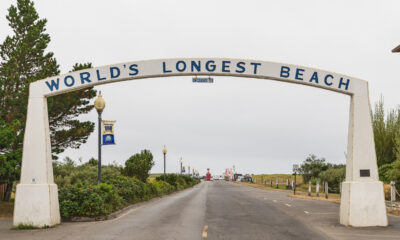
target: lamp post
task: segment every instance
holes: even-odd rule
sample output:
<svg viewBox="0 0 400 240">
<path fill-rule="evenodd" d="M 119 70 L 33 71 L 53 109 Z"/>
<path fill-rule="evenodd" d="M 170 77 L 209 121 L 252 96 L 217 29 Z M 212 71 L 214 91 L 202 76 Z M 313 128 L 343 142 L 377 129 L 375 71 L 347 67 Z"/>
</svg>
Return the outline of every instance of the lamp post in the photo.
<svg viewBox="0 0 400 240">
<path fill-rule="evenodd" d="M 101 183 L 101 132 L 102 120 L 101 115 L 105 107 L 105 100 L 102 98 L 101 91 L 100 91 L 98 96 L 94 103 L 94 106 L 98 113 L 98 183 Z"/>
<path fill-rule="evenodd" d="M 182 175 L 182 165 L 183 163 L 182 158 L 181 156 L 179 163 L 180 161 L 180 175 Z"/>
<path fill-rule="evenodd" d="M 164 157 L 164 183 L 166 180 L 166 156 L 167 150 L 165 144 L 162 150 Z"/>
</svg>

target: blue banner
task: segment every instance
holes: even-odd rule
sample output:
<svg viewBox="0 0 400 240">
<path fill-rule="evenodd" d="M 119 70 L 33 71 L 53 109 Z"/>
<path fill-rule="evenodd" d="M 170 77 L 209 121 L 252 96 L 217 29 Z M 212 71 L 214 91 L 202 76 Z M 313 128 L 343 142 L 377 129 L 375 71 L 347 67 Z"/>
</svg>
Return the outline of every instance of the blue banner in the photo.
<svg viewBox="0 0 400 240">
<path fill-rule="evenodd" d="M 103 120 L 103 133 L 102 135 L 103 145 L 110 145 L 115 144 L 114 133 L 114 127 L 115 121 L 113 121 Z"/>
</svg>

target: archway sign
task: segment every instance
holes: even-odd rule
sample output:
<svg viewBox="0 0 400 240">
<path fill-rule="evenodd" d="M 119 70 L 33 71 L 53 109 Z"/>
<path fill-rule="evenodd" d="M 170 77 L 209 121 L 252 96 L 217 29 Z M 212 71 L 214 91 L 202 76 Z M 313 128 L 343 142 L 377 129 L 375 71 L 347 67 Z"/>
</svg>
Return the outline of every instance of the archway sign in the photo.
<svg viewBox="0 0 400 240">
<path fill-rule="evenodd" d="M 99 85 L 122 81 L 160 77 L 199 75 L 229 76 L 273 80 L 305 85 L 329 90 L 351 96 L 348 136 L 346 178 L 342 185 L 342 190 L 340 210 L 340 224 L 359 227 L 372 226 L 387 226 L 388 224 L 384 199 L 383 183 L 379 181 L 377 166 L 369 100 L 368 83 L 363 80 L 327 71 L 287 64 L 253 60 L 213 58 L 194 58 L 192 59 L 165 59 L 129 62 L 100 67 L 73 72 L 37 81 L 30 84 L 27 118 L 25 133 L 20 184 L 17 185 L 13 224 L 32 224 L 39 227 L 44 226 L 50 226 L 60 223 L 60 218 L 57 186 L 53 180 L 53 174 L 47 104 L 47 97 Z"/>
</svg>

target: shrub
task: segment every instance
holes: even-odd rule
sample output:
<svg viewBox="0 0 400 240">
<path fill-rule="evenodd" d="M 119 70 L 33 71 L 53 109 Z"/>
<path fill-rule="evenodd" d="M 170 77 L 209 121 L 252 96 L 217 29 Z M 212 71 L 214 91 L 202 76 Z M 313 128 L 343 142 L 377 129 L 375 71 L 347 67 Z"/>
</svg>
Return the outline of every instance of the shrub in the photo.
<svg viewBox="0 0 400 240">
<path fill-rule="evenodd" d="M 97 166 L 95 160 L 90 161 L 77 167 L 71 159 L 67 158 L 63 163 L 54 163 L 55 181 L 59 188 L 59 200 L 61 216 L 65 219 L 70 219 L 77 216 L 86 217 L 96 217 L 109 214 L 129 204 L 149 199 L 176 191 L 178 189 L 183 189 L 200 182 L 187 176 L 180 176 L 173 174 L 167 175 L 167 182 L 161 181 L 143 182 L 134 177 L 125 176 L 121 175 L 122 168 L 114 164 L 102 167 L 102 183 L 97 185 Z"/>
<path fill-rule="evenodd" d="M 166 182 L 175 187 L 177 186 L 178 175 L 174 174 L 166 174 Z M 161 175 L 156 177 L 156 181 L 163 181 L 164 179 L 164 175 Z"/>
<path fill-rule="evenodd" d="M 141 153 L 131 156 L 125 163 L 125 167 L 123 171 L 125 175 L 132 177 L 136 177 L 143 182 L 146 182 L 149 176 L 149 172 L 154 165 L 153 157 L 152 153 L 148 150 L 142 150 Z"/>
<path fill-rule="evenodd" d="M 113 186 L 108 184 L 102 183 L 94 186 L 88 185 L 83 186 L 75 185 L 65 188 L 60 189 L 59 194 L 60 211 L 62 218 L 70 219 L 75 216 L 84 216 L 93 217 L 110 214 L 112 212 L 120 208 L 123 204 L 123 199 L 114 191 Z"/>
<path fill-rule="evenodd" d="M 388 179 L 388 172 L 393 168 L 392 163 L 390 164 L 385 164 L 381 165 L 378 169 L 379 175 L 379 180 L 380 180 L 386 183 L 390 183 L 391 179 Z"/>
<path fill-rule="evenodd" d="M 98 180 L 98 169 L 97 165 L 93 165 L 95 160 L 91 159 L 87 163 L 77 166 L 74 163 L 69 157 L 65 158 L 63 163 L 54 162 L 53 166 L 54 174 L 54 180 L 60 189 L 61 188 L 78 184 L 82 185 L 91 184 L 96 184 Z M 113 165 L 102 166 L 102 179 L 106 178 L 110 176 L 117 176 L 121 175 L 121 167 Z"/>
<path fill-rule="evenodd" d="M 328 182 L 329 191 L 332 192 L 339 193 L 340 189 L 340 186 L 339 186 L 341 183 L 345 178 L 345 167 L 340 167 L 336 168 L 329 168 L 329 169 L 325 171 L 320 173 L 319 176 L 322 181 L 324 181 Z"/>
<path fill-rule="evenodd" d="M 137 202 L 143 199 L 144 193 L 143 187 L 143 183 L 137 179 L 124 176 L 111 176 L 106 178 L 105 177 L 104 182 L 113 186 L 115 190 L 118 194 L 120 196 L 124 199 L 126 203 L 132 203 Z"/>
<path fill-rule="evenodd" d="M 157 192 L 158 196 L 170 193 L 174 191 L 175 191 L 175 187 L 163 181 L 156 181 L 154 182 L 150 182 L 149 184 L 153 185 Z"/>
<path fill-rule="evenodd" d="M 391 169 L 387 170 L 386 174 L 385 175 L 387 180 L 391 181 L 395 181 L 396 187 L 398 189 L 400 189 L 400 158 L 399 158 L 391 164 Z"/>
<path fill-rule="evenodd" d="M 317 158 L 315 155 L 311 154 L 310 156 L 306 158 L 306 159 L 301 166 L 300 171 L 303 177 L 303 182 L 308 183 L 311 179 L 315 178 L 318 178 L 319 174 L 329 168 L 329 165 L 325 162 L 325 158 Z"/>
<path fill-rule="evenodd" d="M 183 175 L 171 174 L 167 174 L 166 177 L 166 182 L 171 185 L 178 189 L 178 190 L 186 188 L 194 185 L 200 182 L 198 179 L 193 179 L 192 177 Z M 156 181 L 163 181 L 164 177 L 165 176 L 161 175 L 156 177 Z"/>
</svg>

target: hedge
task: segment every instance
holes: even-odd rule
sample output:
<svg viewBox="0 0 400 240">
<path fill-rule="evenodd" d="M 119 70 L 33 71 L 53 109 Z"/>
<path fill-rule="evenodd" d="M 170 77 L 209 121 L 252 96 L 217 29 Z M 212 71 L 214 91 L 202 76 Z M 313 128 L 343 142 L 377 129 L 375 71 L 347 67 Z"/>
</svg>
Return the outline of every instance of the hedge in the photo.
<svg viewBox="0 0 400 240">
<path fill-rule="evenodd" d="M 95 217 L 107 215 L 124 207 L 131 204 L 167 194 L 179 190 L 190 187 L 200 182 L 187 176 L 180 176 L 173 174 L 168 174 L 167 178 L 167 182 L 162 181 L 158 177 L 156 181 L 144 183 L 133 177 L 109 175 L 104 178 L 102 184 L 90 184 L 86 183 L 82 184 L 80 180 L 75 184 L 61 187 L 59 191 L 59 198 L 61 217 L 64 219 L 70 219 L 73 217 Z"/>
</svg>

